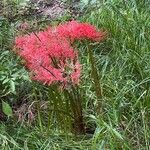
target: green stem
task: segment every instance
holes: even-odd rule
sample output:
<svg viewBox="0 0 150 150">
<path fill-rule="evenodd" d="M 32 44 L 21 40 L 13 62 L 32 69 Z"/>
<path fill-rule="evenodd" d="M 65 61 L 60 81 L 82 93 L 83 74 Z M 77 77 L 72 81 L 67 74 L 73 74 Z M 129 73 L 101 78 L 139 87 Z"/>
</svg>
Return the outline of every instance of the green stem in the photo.
<svg viewBox="0 0 150 150">
<path fill-rule="evenodd" d="M 34 87 L 33 88 L 33 92 L 36 102 L 37 100 L 37 105 L 36 106 L 37 110 L 38 122 L 41 132 L 43 132 L 43 128 L 42 123 L 40 111 L 40 105 L 37 97 L 37 93 Z"/>
<path fill-rule="evenodd" d="M 75 134 L 77 135 L 81 134 L 85 134 L 85 127 L 83 119 L 82 108 L 81 102 L 82 103 L 79 93 L 78 93 L 76 88 L 72 87 L 70 91 L 66 90 L 64 91 L 65 93 L 65 97 L 69 97 L 68 98 L 70 102 L 70 106 L 74 117 L 73 128 Z"/>
<path fill-rule="evenodd" d="M 94 58 L 94 54 L 92 50 L 91 51 L 92 47 L 90 46 L 88 46 L 89 62 L 90 60 L 91 68 L 91 74 L 92 80 L 93 78 L 95 92 L 98 99 L 98 100 L 102 100 L 103 95 L 102 92 L 102 87 L 100 81 L 100 80 L 96 66 L 96 64 Z M 98 106 L 101 112 L 102 108 L 102 101 L 99 105 L 98 103 Z"/>
</svg>

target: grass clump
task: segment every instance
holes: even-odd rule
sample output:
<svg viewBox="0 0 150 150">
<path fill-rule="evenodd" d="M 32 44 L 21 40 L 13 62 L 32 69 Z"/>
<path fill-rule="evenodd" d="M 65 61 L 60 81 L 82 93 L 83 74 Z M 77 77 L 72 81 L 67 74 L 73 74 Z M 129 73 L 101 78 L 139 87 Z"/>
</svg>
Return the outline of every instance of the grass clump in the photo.
<svg viewBox="0 0 150 150">
<path fill-rule="evenodd" d="M 150 109 L 149 105 L 149 101 L 150 69 L 149 71 L 150 59 L 149 50 L 150 46 L 148 42 L 150 38 L 148 34 L 149 24 L 150 19 L 148 15 L 149 11 L 148 7 L 145 7 L 148 1 L 141 2 L 135 1 L 130 2 L 120 1 L 107 1 L 100 4 L 99 8 L 94 12 L 90 13 L 89 15 L 85 20 L 93 23 L 98 26 L 103 28 L 108 31 L 109 37 L 107 42 L 107 46 L 102 45 L 95 47 L 95 59 L 97 59 L 97 65 L 99 66 L 99 70 L 103 87 L 104 95 L 103 99 L 105 106 L 105 110 L 104 119 L 96 118 L 98 122 L 99 127 L 95 134 L 98 139 L 99 143 L 97 146 L 101 145 L 103 148 L 108 146 L 111 149 L 132 149 L 136 148 L 141 149 L 149 149 L 149 140 L 150 136 L 149 131 L 149 123 L 148 119 Z"/>
</svg>

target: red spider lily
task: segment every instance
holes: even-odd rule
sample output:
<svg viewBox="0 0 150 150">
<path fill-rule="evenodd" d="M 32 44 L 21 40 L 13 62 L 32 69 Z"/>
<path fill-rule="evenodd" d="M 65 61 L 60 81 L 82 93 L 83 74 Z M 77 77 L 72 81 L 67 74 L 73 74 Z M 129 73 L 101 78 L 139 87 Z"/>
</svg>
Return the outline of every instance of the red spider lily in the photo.
<svg viewBox="0 0 150 150">
<path fill-rule="evenodd" d="M 66 86 L 70 83 L 74 85 L 79 83 L 80 74 L 81 66 L 78 60 L 78 54 L 71 46 L 70 39 L 72 43 L 75 39 L 79 40 L 84 39 L 98 40 L 102 40 L 104 36 L 104 32 L 97 31 L 95 27 L 87 23 L 80 23 L 76 21 L 70 21 L 70 22 L 63 24 L 56 26 L 58 27 L 52 28 L 50 27 L 44 31 L 41 31 L 37 33 L 32 33 L 28 35 L 21 36 L 16 38 L 15 42 L 15 46 L 17 49 L 18 54 L 25 60 L 25 65 L 29 70 L 31 72 L 31 76 L 33 80 L 41 81 L 42 83 L 50 85 L 51 84 L 57 83 L 61 83 Z"/>
<path fill-rule="evenodd" d="M 61 35 L 65 37 L 67 37 L 71 39 L 73 41 L 77 39 L 77 40 L 88 39 L 95 41 L 99 41 L 104 39 L 105 35 L 105 32 L 100 31 L 96 31 L 98 30 L 92 25 L 87 23 L 80 23 L 76 21 L 72 21 L 62 24 L 60 24 L 60 25 L 56 27 L 56 32 L 57 32 Z"/>
</svg>

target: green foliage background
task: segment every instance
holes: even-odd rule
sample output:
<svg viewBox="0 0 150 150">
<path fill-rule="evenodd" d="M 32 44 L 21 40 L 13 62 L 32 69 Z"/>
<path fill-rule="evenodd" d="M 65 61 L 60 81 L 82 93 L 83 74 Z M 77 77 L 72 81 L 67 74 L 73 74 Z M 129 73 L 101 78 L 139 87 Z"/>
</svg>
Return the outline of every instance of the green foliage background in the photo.
<svg viewBox="0 0 150 150">
<path fill-rule="evenodd" d="M 113 150 L 128 149 L 150 150 L 150 64 L 150 15 L 150 0 L 133 0 L 129 1 L 119 0 L 108 0 L 104 1 L 98 0 L 91 5 L 90 6 L 90 1 L 84 3 L 84 12 L 82 16 L 77 19 L 88 22 L 107 31 L 107 40 L 102 43 L 94 43 L 93 48 L 94 56 L 99 73 L 103 91 L 103 95 L 102 99 L 97 99 L 93 87 L 93 82 L 90 75 L 91 69 L 89 65 L 89 58 L 86 44 L 76 43 L 79 50 L 80 60 L 83 65 L 82 78 L 82 83 L 80 86 L 80 91 L 84 96 L 83 102 L 84 116 L 86 123 L 90 128 L 94 130 L 94 134 L 88 134 L 85 136 L 80 136 L 74 137 L 69 131 L 63 132 L 59 129 L 61 125 L 68 127 L 68 122 L 61 122 L 63 115 L 56 111 L 61 116 L 56 119 L 56 114 L 51 110 L 47 111 L 40 109 L 37 110 L 38 114 L 34 123 L 34 124 L 28 127 L 25 122 L 17 123 L 12 119 L 10 119 L 0 124 L 0 148 L 3 149 L 56 149 L 69 149 L 73 150 L 80 149 L 94 150 L 109 149 Z M 16 32 L 13 25 L 5 19 L 1 18 L 0 23 L 0 99 L 6 101 L 12 106 L 18 101 L 26 99 L 31 103 L 37 100 L 42 101 L 49 101 L 48 88 L 44 87 L 37 83 L 30 83 L 28 77 L 27 73 L 20 63 L 20 59 L 15 56 L 11 51 L 14 37 Z M 99 114 L 96 105 L 103 101 L 103 113 Z M 63 105 L 59 103 L 57 106 L 63 110 Z M 48 129 L 47 122 L 48 118 L 50 122 Z M 53 103 L 47 106 L 53 106 Z"/>
</svg>

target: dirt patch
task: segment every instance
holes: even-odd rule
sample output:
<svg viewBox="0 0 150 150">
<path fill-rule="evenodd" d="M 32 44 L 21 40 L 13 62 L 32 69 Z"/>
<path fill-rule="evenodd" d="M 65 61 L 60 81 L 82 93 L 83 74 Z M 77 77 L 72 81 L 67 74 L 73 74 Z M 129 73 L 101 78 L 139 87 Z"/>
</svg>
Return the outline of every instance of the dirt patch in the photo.
<svg viewBox="0 0 150 150">
<path fill-rule="evenodd" d="M 80 0 L 72 0 L 72 2 L 68 2 L 63 0 L 31 0 L 27 3 L 27 7 L 30 7 L 25 9 L 27 13 L 28 12 L 31 15 L 43 17 L 50 18 L 48 19 L 54 20 L 65 15 L 70 15 L 72 17 L 76 17 L 80 15 L 80 13 L 81 13 L 79 8 Z"/>
<path fill-rule="evenodd" d="M 4 16 L 6 19 L 7 17 L 10 22 L 14 22 L 21 19 L 21 20 L 25 19 L 34 18 L 42 17 L 47 18 L 51 20 L 54 20 L 65 15 L 69 16 L 72 18 L 77 18 L 81 13 L 79 6 L 80 4 L 80 0 L 73 0 L 70 2 L 63 0 L 28 0 L 27 2 L 19 5 L 14 2 L 10 1 L 4 4 L 3 2 L 0 2 L 0 16 Z"/>
<path fill-rule="evenodd" d="M 51 19 L 56 19 L 54 18 L 60 17 L 66 14 L 68 10 L 67 6 L 63 1 L 59 0 L 48 0 L 50 1 L 46 0 L 31 0 L 30 3 L 37 8 L 35 12 L 37 12 L 38 15 L 47 17 Z"/>
</svg>

